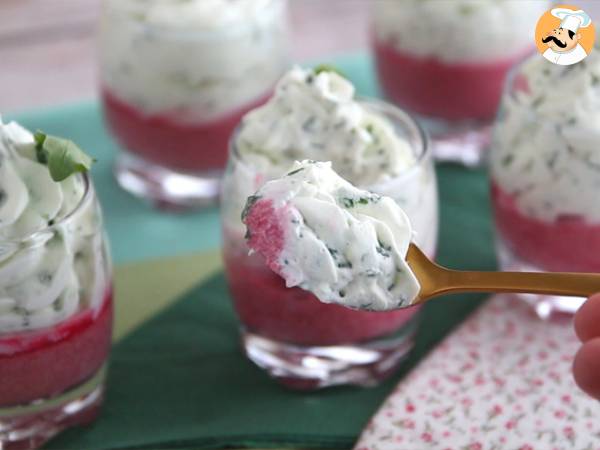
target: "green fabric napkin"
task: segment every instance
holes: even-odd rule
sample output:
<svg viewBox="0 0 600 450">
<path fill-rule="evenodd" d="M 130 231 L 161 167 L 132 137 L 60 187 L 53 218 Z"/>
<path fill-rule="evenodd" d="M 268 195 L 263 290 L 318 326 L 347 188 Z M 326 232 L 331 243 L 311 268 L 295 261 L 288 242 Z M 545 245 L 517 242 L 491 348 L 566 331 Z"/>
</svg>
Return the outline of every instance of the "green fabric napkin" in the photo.
<svg viewBox="0 0 600 450">
<path fill-rule="evenodd" d="M 363 427 L 398 380 L 405 374 L 446 334 L 479 304 L 481 296 L 454 296 L 426 304 L 415 350 L 393 379 L 375 388 L 337 388 L 311 393 L 293 392 L 279 386 L 243 357 L 239 348 L 237 325 L 222 274 L 218 274 L 190 291 L 177 302 L 161 312 L 116 344 L 112 355 L 106 404 L 102 416 L 89 428 L 71 430 L 50 443 L 49 448 L 65 450 L 96 449 L 170 448 L 185 449 L 253 446 L 260 447 L 350 448 Z M 454 166 L 439 167 L 442 216 L 439 255 L 439 262 L 456 268 L 494 269 L 495 263 L 486 178 L 483 173 Z"/>
</svg>

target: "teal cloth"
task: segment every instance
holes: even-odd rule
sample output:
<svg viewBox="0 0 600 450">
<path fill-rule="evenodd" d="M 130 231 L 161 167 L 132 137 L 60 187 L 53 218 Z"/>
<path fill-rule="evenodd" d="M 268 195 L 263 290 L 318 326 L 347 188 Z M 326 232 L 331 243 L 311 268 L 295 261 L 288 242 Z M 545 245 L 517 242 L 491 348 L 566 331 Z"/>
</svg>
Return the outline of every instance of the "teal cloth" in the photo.
<svg viewBox="0 0 600 450">
<path fill-rule="evenodd" d="M 217 208 L 209 208 L 200 212 L 178 214 L 159 212 L 119 189 L 113 179 L 111 170 L 113 160 L 118 148 L 103 126 L 100 105 L 94 101 L 34 111 L 3 114 L 3 120 L 16 120 L 31 130 L 41 129 L 48 133 L 70 138 L 95 157 L 98 161 L 93 168 L 93 177 L 104 211 L 114 259 L 117 263 L 132 262 L 148 259 L 172 256 L 218 248 L 220 244 L 220 234 Z M 356 84 L 359 92 L 366 96 L 377 96 L 375 80 L 371 68 L 370 58 L 364 52 L 339 57 L 326 61 L 342 69 Z"/>
<path fill-rule="evenodd" d="M 388 382 L 375 388 L 337 388 L 315 393 L 298 393 L 280 387 L 244 358 L 239 349 L 237 327 L 223 276 L 219 274 L 187 294 L 174 305 L 116 345 L 113 351 L 105 409 L 99 420 L 91 428 L 70 430 L 52 442 L 48 448 L 65 450 L 144 449 L 169 448 L 184 449 L 242 447 L 350 448 L 366 423 L 398 380 L 404 375 L 449 331 L 480 303 L 481 296 L 455 296 L 427 303 L 414 351 L 398 373 Z M 490 220 L 486 177 L 483 173 L 446 165 L 438 169 L 442 204 L 442 223 L 439 259 L 443 264 L 458 268 L 494 269 L 495 261 Z"/>
</svg>

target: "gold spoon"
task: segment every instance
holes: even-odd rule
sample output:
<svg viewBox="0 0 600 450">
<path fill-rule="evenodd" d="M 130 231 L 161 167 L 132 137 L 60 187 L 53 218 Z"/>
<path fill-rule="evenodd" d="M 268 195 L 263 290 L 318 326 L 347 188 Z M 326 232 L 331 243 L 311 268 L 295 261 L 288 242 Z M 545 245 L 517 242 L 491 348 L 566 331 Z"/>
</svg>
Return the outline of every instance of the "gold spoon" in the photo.
<svg viewBox="0 0 600 450">
<path fill-rule="evenodd" d="M 511 293 L 524 293 L 558 295 L 564 296 L 587 297 L 600 291 L 600 274 L 577 273 L 503 272 L 455 271 L 438 265 L 430 260 L 415 244 L 410 244 L 406 260 L 419 282 L 421 287 L 418 297 L 412 301 L 411 305 L 422 303 L 434 297 L 451 293 L 478 292 Z"/>
</svg>

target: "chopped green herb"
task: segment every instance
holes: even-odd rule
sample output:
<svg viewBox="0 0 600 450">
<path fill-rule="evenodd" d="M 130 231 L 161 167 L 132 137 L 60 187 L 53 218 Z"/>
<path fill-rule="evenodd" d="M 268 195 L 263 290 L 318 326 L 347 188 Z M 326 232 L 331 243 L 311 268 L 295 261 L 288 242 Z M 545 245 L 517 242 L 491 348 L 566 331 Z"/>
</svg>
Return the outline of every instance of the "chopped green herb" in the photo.
<svg viewBox="0 0 600 450">
<path fill-rule="evenodd" d="M 38 162 L 47 165 L 51 176 L 54 181 L 59 182 L 64 180 L 75 173 L 87 172 L 91 167 L 91 165 L 96 161 L 84 152 L 72 141 L 45 134 L 38 130 L 34 135 L 36 154 Z"/>
<path fill-rule="evenodd" d="M 353 266 L 351 262 L 347 261 L 343 263 L 338 263 L 337 266 L 339 268 L 352 268 Z"/>
<path fill-rule="evenodd" d="M 507 155 L 503 157 L 501 162 L 504 167 L 508 166 L 512 163 L 514 159 L 514 155 L 512 154 L 507 154 Z"/>
<path fill-rule="evenodd" d="M 335 73 L 344 78 L 347 78 L 345 74 L 334 66 L 327 64 L 320 64 L 316 66 L 315 66 L 313 70 L 314 74 L 317 75 L 323 72 L 331 72 Z"/>
<path fill-rule="evenodd" d="M 342 199 L 342 204 L 343 204 L 345 208 L 350 208 L 354 207 L 354 199 L 345 197 L 343 198 Z"/>
<path fill-rule="evenodd" d="M 287 172 L 287 176 L 290 176 L 300 172 L 304 170 L 304 168 L 299 168 L 297 169 L 292 171 L 288 173 Z"/>
<path fill-rule="evenodd" d="M 390 257 L 390 253 L 384 247 L 380 246 L 376 246 L 376 251 L 380 254 L 385 257 Z"/>
<path fill-rule="evenodd" d="M 261 197 L 257 195 L 252 195 L 248 197 L 246 204 L 242 212 L 242 220 L 243 222 L 252 207 Z"/>
<path fill-rule="evenodd" d="M 459 6 L 459 13 L 464 16 L 468 16 L 472 14 L 475 10 L 475 8 L 473 6 L 465 4 Z"/>
<path fill-rule="evenodd" d="M 370 278 L 372 278 L 376 277 L 378 273 L 377 271 L 372 269 L 369 269 L 365 271 L 365 275 Z"/>
<path fill-rule="evenodd" d="M 545 99 L 546 98 L 542 95 L 533 100 L 532 105 L 535 109 L 536 108 L 542 104 L 542 103 Z"/>
</svg>

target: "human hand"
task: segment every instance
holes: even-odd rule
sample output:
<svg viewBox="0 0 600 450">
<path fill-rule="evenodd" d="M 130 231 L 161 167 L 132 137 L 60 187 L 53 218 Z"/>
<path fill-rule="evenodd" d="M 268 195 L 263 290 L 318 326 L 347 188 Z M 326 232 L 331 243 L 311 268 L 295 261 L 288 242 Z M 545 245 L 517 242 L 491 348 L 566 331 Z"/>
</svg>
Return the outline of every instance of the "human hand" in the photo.
<svg viewBox="0 0 600 450">
<path fill-rule="evenodd" d="M 574 322 L 575 330 L 577 335 L 582 342 L 582 345 L 575 357 L 573 367 L 573 373 L 575 380 L 581 389 L 593 397 L 600 400 L 600 294 L 595 294 L 586 301 L 576 314 Z"/>
</svg>

